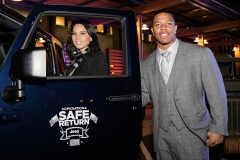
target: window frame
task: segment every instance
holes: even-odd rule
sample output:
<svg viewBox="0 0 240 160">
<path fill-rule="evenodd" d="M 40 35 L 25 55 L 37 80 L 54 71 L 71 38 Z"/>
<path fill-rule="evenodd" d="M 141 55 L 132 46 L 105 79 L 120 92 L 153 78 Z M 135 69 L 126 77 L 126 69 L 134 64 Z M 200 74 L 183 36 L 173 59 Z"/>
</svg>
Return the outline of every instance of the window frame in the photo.
<svg viewBox="0 0 240 160">
<path fill-rule="evenodd" d="M 96 75 L 76 76 L 47 76 L 47 80 L 55 80 L 76 79 L 80 79 L 105 78 L 124 78 L 128 77 L 130 73 L 129 64 L 129 52 L 127 35 L 129 32 L 127 29 L 127 21 L 125 17 L 123 16 L 117 15 L 93 13 L 81 12 L 71 12 L 67 11 L 62 12 L 58 11 L 45 11 L 38 14 L 38 15 L 33 23 L 31 28 L 28 33 L 22 46 L 21 49 L 27 48 L 28 45 L 31 38 L 35 32 L 42 17 L 47 16 L 56 16 L 69 17 L 69 15 L 75 15 L 70 17 L 83 18 L 87 18 L 85 17 L 92 18 L 96 18 L 118 20 L 121 24 L 121 41 L 123 56 L 123 75 Z M 55 58 L 55 62 L 56 64 L 56 60 Z"/>
</svg>

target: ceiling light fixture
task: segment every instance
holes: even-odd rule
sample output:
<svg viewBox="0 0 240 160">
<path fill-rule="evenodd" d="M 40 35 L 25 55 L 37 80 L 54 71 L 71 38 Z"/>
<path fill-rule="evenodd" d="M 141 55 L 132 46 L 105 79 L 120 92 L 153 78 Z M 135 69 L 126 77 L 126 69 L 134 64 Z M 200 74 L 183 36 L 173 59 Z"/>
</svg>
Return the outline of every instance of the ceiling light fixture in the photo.
<svg viewBox="0 0 240 160">
<path fill-rule="evenodd" d="M 236 51 L 238 49 L 238 45 L 234 45 L 233 50 L 231 51 Z"/>
<path fill-rule="evenodd" d="M 199 42 L 199 38 L 197 36 L 194 41 L 195 42 Z"/>
<path fill-rule="evenodd" d="M 149 28 L 148 29 L 147 24 L 142 24 L 142 30 L 148 30 Z"/>
<path fill-rule="evenodd" d="M 194 42 L 198 42 L 196 43 L 200 42 L 199 36 L 198 38 L 197 36 L 194 40 Z M 204 40 L 204 44 L 208 44 L 208 42 L 205 38 Z"/>
<path fill-rule="evenodd" d="M 236 51 L 237 47 L 235 45 L 233 48 L 233 51 Z"/>
<path fill-rule="evenodd" d="M 39 41 L 42 43 L 47 42 L 41 37 L 40 36 Z"/>
<path fill-rule="evenodd" d="M 205 38 L 204 40 L 204 44 L 208 44 L 208 42 Z"/>
</svg>

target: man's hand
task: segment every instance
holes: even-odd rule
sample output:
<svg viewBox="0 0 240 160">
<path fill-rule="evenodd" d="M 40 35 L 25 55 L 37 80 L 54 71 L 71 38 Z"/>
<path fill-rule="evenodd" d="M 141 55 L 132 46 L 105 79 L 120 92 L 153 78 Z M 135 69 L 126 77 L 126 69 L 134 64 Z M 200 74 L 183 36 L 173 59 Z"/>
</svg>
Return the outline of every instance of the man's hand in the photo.
<svg viewBox="0 0 240 160">
<path fill-rule="evenodd" d="M 224 136 L 222 135 L 211 132 L 206 133 L 208 134 L 207 146 L 209 147 L 213 147 L 223 142 Z"/>
</svg>

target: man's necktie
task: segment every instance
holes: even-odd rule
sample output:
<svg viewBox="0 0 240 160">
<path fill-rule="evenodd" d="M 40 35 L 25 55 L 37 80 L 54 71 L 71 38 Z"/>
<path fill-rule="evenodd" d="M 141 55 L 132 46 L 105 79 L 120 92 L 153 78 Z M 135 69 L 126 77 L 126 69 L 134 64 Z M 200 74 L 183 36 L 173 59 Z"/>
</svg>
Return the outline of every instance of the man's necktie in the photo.
<svg viewBox="0 0 240 160">
<path fill-rule="evenodd" d="M 170 52 L 166 51 L 165 50 L 162 54 L 161 68 L 161 72 L 163 79 L 167 85 L 168 78 L 169 74 L 168 76 L 168 70 L 169 62 L 168 57 Z"/>
</svg>

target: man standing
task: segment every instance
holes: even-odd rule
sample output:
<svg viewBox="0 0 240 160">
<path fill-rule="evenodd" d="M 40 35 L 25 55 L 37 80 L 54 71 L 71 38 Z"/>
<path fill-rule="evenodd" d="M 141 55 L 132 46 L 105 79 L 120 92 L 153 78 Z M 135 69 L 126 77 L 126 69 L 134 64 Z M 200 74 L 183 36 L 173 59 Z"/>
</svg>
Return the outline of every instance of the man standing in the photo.
<svg viewBox="0 0 240 160">
<path fill-rule="evenodd" d="M 228 135 L 227 126 L 228 118 L 226 93 L 221 73 L 211 50 L 208 48 L 184 42 L 176 38 L 177 26 L 173 15 L 168 12 L 159 12 L 154 16 L 152 32 L 156 39 L 157 43 L 157 49 L 141 62 L 142 101 L 144 107 L 148 102 L 153 102 L 153 126 L 154 148 L 158 160 L 209 160 L 209 148 L 223 142 L 224 136 Z M 207 101 L 208 107 L 206 105 Z"/>
</svg>

